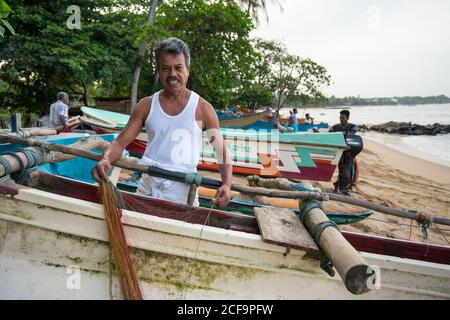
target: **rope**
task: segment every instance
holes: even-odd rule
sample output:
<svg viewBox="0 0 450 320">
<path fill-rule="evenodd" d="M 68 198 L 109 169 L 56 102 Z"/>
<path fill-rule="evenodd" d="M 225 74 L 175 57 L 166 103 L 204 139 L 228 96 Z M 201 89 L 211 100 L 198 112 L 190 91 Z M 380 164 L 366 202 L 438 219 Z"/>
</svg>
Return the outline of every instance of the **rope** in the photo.
<svg viewBox="0 0 450 320">
<path fill-rule="evenodd" d="M 335 273 L 331 260 L 325 254 L 321 249 L 319 243 L 322 232 L 328 227 L 335 227 L 340 233 L 340 228 L 332 221 L 328 220 L 320 223 L 313 227 L 311 231 L 311 235 L 315 243 L 319 249 L 320 257 L 320 266 L 329 276 L 334 277 Z M 305 218 L 313 209 L 317 208 L 324 211 L 323 207 L 321 202 L 316 200 L 312 200 L 303 203 L 300 209 L 300 217 L 301 222 L 305 225 Z"/>
<path fill-rule="evenodd" d="M 412 233 L 413 221 L 411 218 L 410 225 L 410 229 L 409 236 L 408 240 L 411 240 Z"/>
<path fill-rule="evenodd" d="M 435 225 L 436 229 L 437 229 L 444 239 L 446 240 L 447 244 L 450 244 L 450 243 L 443 233 L 437 225 L 436 223 Z"/>
<path fill-rule="evenodd" d="M 0 155 L 0 164 L 3 165 L 5 171 L 4 176 L 8 176 L 12 171 L 12 167 L 9 161 L 4 157 Z"/>
<path fill-rule="evenodd" d="M 199 174 L 195 172 L 190 172 L 192 173 L 186 173 L 185 178 L 185 183 L 190 185 L 195 184 L 197 187 L 201 185 L 202 180 L 202 176 Z"/>
<path fill-rule="evenodd" d="M 9 155 L 15 158 L 18 162 L 20 167 L 19 170 L 23 170 L 25 168 L 24 163 L 20 156 L 13 152 L 9 151 L 8 152 L 4 152 L 3 155 Z"/>
<path fill-rule="evenodd" d="M 313 227 L 312 232 L 312 236 L 317 246 L 319 246 L 320 237 L 323 231 L 328 227 L 332 227 L 339 231 L 340 232 L 341 231 L 337 224 L 330 220 L 328 221 L 324 221 L 320 223 Z"/>
<path fill-rule="evenodd" d="M 135 271 L 133 265 L 124 230 L 121 220 L 122 213 L 117 204 L 112 191 L 111 184 L 102 179 L 98 192 L 104 208 L 105 222 L 107 227 L 109 238 L 109 242 L 116 268 L 117 268 L 123 296 L 125 300 L 142 300 L 142 294 L 139 286 L 139 282 Z"/>
<path fill-rule="evenodd" d="M 214 207 L 214 205 L 213 203 L 210 209 L 203 225 L 199 236 L 197 245 L 193 260 L 195 261 L 196 260 L 199 248 L 199 246 L 202 236 L 204 229 L 209 220 L 210 214 Z M 187 282 L 186 290 L 184 295 L 183 300 L 186 300 L 186 296 L 189 289 L 190 282 L 192 274 L 193 268 L 191 262 L 191 267 L 190 269 L 188 278 L 186 282 Z"/>
<path fill-rule="evenodd" d="M 320 210 L 324 211 L 324 209 L 320 201 L 314 200 L 309 201 L 303 202 L 299 212 L 299 218 L 304 225 L 304 220 L 305 218 L 309 213 L 312 209 L 317 208 L 322 209 Z"/>
<path fill-rule="evenodd" d="M 108 179 L 108 183 L 112 193 L 113 197 L 113 198 L 119 209 L 126 209 L 125 201 L 119 192 L 116 186 L 109 180 Z M 121 212 L 120 213 L 121 215 Z"/>
<path fill-rule="evenodd" d="M 37 166 L 39 163 L 39 158 L 35 150 L 31 149 L 23 148 L 21 148 L 17 150 L 17 152 L 21 152 L 26 156 L 28 161 L 28 166 L 25 168 L 31 168 Z"/>
<path fill-rule="evenodd" d="M 419 216 L 417 220 L 421 228 L 423 235 L 424 239 L 426 239 L 428 238 L 428 234 L 427 229 L 431 226 L 433 221 L 432 216 L 431 214 L 427 214 L 426 212 L 416 212 L 420 215 Z"/>
<path fill-rule="evenodd" d="M 20 167 L 19 170 L 11 175 L 18 184 L 25 184 L 27 177 L 29 172 L 35 169 L 35 168 L 39 163 L 39 157 L 33 149 L 20 148 L 13 152 L 4 152 L 3 155 L 9 155 L 15 158 L 18 162 Z M 5 168 L 6 174 L 12 174 L 12 167 L 10 163 L 4 157 L 0 156 L 0 162 Z M 22 158 L 16 153 L 19 152 L 23 153 L 27 159 L 27 164 L 26 166 Z"/>
</svg>

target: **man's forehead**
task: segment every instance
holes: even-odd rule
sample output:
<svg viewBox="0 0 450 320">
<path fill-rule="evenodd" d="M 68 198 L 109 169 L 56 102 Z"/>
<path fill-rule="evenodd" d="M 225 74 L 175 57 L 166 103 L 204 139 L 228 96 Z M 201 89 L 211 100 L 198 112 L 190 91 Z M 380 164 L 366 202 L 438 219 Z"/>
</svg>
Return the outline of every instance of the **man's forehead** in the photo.
<svg viewBox="0 0 450 320">
<path fill-rule="evenodd" d="M 181 53 L 176 53 L 178 54 L 167 52 L 160 54 L 160 59 L 161 63 L 166 62 L 164 63 L 169 63 L 173 62 L 181 64 L 183 64 L 185 61 L 184 55 Z"/>
</svg>

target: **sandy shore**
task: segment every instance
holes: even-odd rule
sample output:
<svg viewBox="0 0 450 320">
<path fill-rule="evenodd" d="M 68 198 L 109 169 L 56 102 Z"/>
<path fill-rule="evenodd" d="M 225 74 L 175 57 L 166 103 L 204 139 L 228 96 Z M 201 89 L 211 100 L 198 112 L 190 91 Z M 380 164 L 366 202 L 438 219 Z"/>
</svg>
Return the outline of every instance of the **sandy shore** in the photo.
<svg viewBox="0 0 450 320">
<path fill-rule="evenodd" d="M 351 196 L 400 209 L 425 211 L 434 215 L 450 218 L 450 167 L 444 166 L 408 155 L 388 147 L 382 144 L 365 139 L 365 147 L 358 157 L 360 170 L 359 183 Z M 410 220 L 387 215 L 375 212 L 370 218 L 355 224 L 344 226 L 344 230 L 366 233 L 402 239 L 408 239 L 410 235 Z M 418 227 L 417 223 L 413 222 L 411 236 L 411 240 L 449 245 L 433 224 L 428 231 L 428 239 L 424 240 L 421 231 Z M 315 184 L 327 192 L 332 192 L 333 188 L 332 182 L 320 182 Z M 450 241 L 450 226 L 438 226 L 446 237 Z M 239 176 L 233 176 L 233 182 L 240 183 L 246 183 L 245 177 Z M 219 178 L 218 173 L 203 172 L 203 174 L 210 177 Z M 344 208 L 352 208 L 352 206 L 345 204 L 338 204 Z M 338 173 L 336 169 L 334 181 Z"/>
</svg>

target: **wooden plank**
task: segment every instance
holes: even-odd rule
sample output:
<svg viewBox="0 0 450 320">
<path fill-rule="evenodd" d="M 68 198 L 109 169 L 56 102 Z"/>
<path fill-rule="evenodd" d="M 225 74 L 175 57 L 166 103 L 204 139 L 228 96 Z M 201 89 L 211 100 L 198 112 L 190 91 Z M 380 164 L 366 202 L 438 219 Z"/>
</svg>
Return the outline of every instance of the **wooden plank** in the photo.
<svg viewBox="0 0 450 320">
<path fill-rule="evenodd" d="M 262 207 L 263 208 L 255 208 L 255 213 L 258 225 L 260 229 L 263 241 L 270 243 L 279 245 L 308 252 L 318 252 L 318 248 L 309 234 L 301 222 L 291 210 L 287 209 Z"/>
</svg>

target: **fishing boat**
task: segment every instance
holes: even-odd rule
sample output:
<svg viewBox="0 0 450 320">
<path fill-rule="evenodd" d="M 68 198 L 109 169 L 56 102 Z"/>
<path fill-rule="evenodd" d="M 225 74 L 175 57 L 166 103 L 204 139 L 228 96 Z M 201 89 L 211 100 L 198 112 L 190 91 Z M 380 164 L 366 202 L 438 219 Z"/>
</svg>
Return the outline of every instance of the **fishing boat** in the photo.
<svg viewBox="0 0 450 320">
<path fill-rule="evenodd" d="M 275 129 L 280 129 L 276 122 L 267 120 L 260 120 L 253 123 L 242 128 L 242 129 L 246 129 L 263 130 L 271 131 Z M 321 122 L 316 124 L 300 123 L 298 125 L 298 131 L 301 132 L 307 132 L 316 129 L 328 128 L 328 124 L 323 122 Z M 289 131 L 293 131 L 293 129 L 286 126 L 283 126 Z"/>
<path fill-rule="evenodd" d="M 266 113 L 263 110 L 262 112 L 252 113 L 237 114 L 233 113 L 229 113 L 217 112 L 220 127 L 225 128 L 238 128 L 242 129 L 247 127 L 259 121 L 264 118 Z"/>
<path fill-rule="evenodd" d="M 450 247 L 393 239 L 343 231 L 342 235 L 377 272 L 377 281 L 370 292 L 359 295 L 350 294 L 338 276 L 331 277 L 320 268 L 321 260 L 316 249 L 310 247 L 303 249 L 291 249 L 264 241 L 256 217 L 230 212 L 194 207 L 121 191 L 123 201 L 122 222 L 143 296 L 150 299 L 450 299 Z M 103 208 L 99 203 L 96 184 L 83 182 L 35 170 L 27 175 L 27 185 L 20 185 L 4 178 L 0 183 L 0 271 L 0 299 L 97 299 L 120 298 L 119 281 L 112 268 Z"/>
<path fill-rule="evenodd" d="M 95 166 L 96 162 L 79 157 L 72 159 L 61 162 L 41 165 L 37 169 L 44 172 L 88 183 L 94 183 L 91 173 L 91 169 Z M 242 195 L 234 191 L 230 193 L 233 198 L 229 205 L 221 210 L 239 212 L 251 215 L 255 215 L 255 208 L 264 207 L 271 207 L 275 206 L 283 208 L 289 208 L 298 215 L 298 201 L 291 199 L 268 198 L 265 203 L 247 199 L 242 199 Z M 358 222 L 368 218 L 372 214 L 372 210 L 344 210 L 332 205 L 327 204 L 325 207 L 325 212 L 329 219 L 338 224 L 348 224 Z M 120 189 L 131 192 L 136 192 L 139 182 L 140 175 L 135 173 L 127 179 L 117 179 L 117 184 Z M 211 207 L 211 201 L 214 196 L 216 191 L 213 189 L 201 187 L 198 189 L 200 206 L 208 208 Z M 69 145 L 75 143 L 83 137 L 71 137 L 69 138 L 58 138 L 48 139 L 47 142 L 56 143 L 62 145 Z M 116 134 L 105 134 L 98 136 L 107 141 L 110 142 L 116 138 Z M 10 148 L 16 152 L 18 146 L 14 147 Z M 101 150 L 93 149 L 94 152 L 101 153 Z M 115 176 L 120 175 L 116 171 Z"/>
<path fill-rule="evenodd" d="M 298 201 L 293 199 L 271 198 L 255 200 L 249 199 L 236 191 L 230 191 L 231 200 L 228 206 L 220 210 L 234 212 L 238 212 L 254 216 L 255 214 L 255 208 L 266 207 L 272 207 L 287 208 L 299 215 Z M 372 210 L 364 209 L 343 209 L 337 206 L 326 203 L 324 206 L 324 212 L 329 219 L 337 224 L 350 224 L 358 222 L 368 218 L 373 214 Z M 131 175 L 122 175 L 124 178 L 118 180 L 117 185 L 121 190 L 128 191 L 134 193 L 138 189 L 140 175 L 136 172 Z M 216 190 L 210 188 L 200 187 L 198 189 L 200 207 L 211 208 L 212 200 L 216 193 Z M 47 172 L 54 174 L 58 173 L 65 177 L 78 179 L 77 175 L 72 175 L 72 172 L 65 172 L 55 166 L 42 168 Z"/>
<path fill-rule="evenodd" d="M 256 174 L 263 176 L 320 181 L 329 181 L 332 177 L 343 151 L 348 149 L 342 133 L 322 133 L 318 134 L 310 133 L 295 134 L 291 133 L 267 132 L 222 128 L 221 130 L 228 150 L 231 156 L 233 167 L 233 173 L 248 175 Z M 110 119 L 99 120 L 93 116 L 99 116 L 92 113 L 92 117 L 87 117 L 87 113 L 79 119 L 84 123 L 100 134 L 107 133 L 119 133 L 123 128 L 123 120 L 113 124 Z M 218 171 L 219 169 L 213 148 L 204 133 L 201 155 L 198 168 L 202 169 Z M 148 139 L 146 132 L 142 131 L 127 149 L 135 154 L 140 155 L 144 153 Z M 86 111 L 83 106 L 82 111 Z"/>
<path fill-rule="evenodd" d="M 331 277 L 319 268 L 320 260 L 311 252 L 294 249 L 286 254 L 286 247 L 263 242 L 255 217 L 212 209 L 188 208 L 184 205 L 124 192 L 120 192 L 127 208 L 122 211 L 122 221 L 144 299 L 450 299 L 450 249 L 447 247 L 346 232 L 342 234 L 371 265 L 378 266 L 381 275 L 379 288 L 362 295 L 355 296 L 347 291 L 338 276 Z M 35 172 L 29 182 L 33 187 L 1 183 L 0 189 L 2 205 L 0 209 L 0 299 L 99 299 L 120 298 L 119 281 L 111 270 L 108 238 L 102 206 L 98 203 L 97 186 L 45 173 Z"/>
<path fill-rule="evenodd" d="M 241 114 L 237 114 L 229 112 L 225 112 L 217 111 L 217 115 L 219 120 L 219 126 L 225 128 L 242 128 L 258 121 L 264 118 L 266 112 L 249 113 Z M 105 110 L 88 107 L 82 107 L 81 109 L 84 115 L 90 118 L 93 118 L 102 122 L 107 125 L 112 126 L 119 128 L 123 128 L 128 123 L 129 115 L 114 112 Z"/>
</svg>

